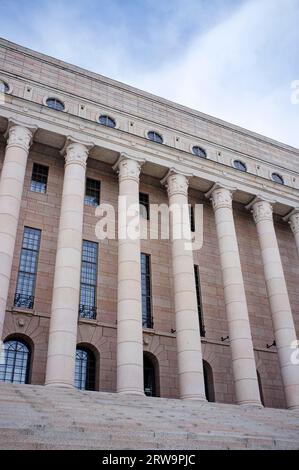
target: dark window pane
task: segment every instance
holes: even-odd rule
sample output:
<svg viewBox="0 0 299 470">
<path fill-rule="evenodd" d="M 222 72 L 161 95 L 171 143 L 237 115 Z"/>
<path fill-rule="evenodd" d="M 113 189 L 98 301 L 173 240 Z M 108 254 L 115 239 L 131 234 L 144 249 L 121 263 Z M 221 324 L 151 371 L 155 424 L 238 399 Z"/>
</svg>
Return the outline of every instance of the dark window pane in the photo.
<svg viewBox="0 0 299 470">
<path fill-rule="evenodd" d="M 201 295 L 200 280 L 199 271 L 199 267 L 196 265 L 194 265 L 194 272 L 196 289 L 197 301 L 198 313 L 199 319 L 200 333 L 203 338 L 205 335 L 205 329 L 203 319 L 202 304 Z"/>
<path fill-rule="evenodd" d="M 63 111 L 65 108 L 64 104 L 59 100 L 55 98 L 48 98 L 46 102 L 46 103 L 48 107 L 59 111 Z"/>
<path fill-rule="evenodd" d="M 4 342 L 4 361 L 0 363 L 0 381 L 10 382 L 17 383 L 28 383 L 29 368 L 30 358 L 30 352 L 29 348 L 26 344 L 19 340 L 10 340 Z"/>
<path fill-rule="evenodd" d="M 272 180 L 275 182 L 283 185 L 284 184 L 284 180 L 283 180 L 282 176 L 277 173 L 272 173 Z"/>
<path fill-rule="evenodd" d="M 150 263 L 150 256 L 141 252 L 141 278 L 142 300 L 142 316 L 143 326 L 149 328 L 153 327 L 152 315 L 151 306 L 151 286 Z"/>
<path fill-rule="evenodd" d="M 48 172 L 48 167 L 35 163 L 34 162 L 31 181 L 31 185 L 30 187 L 31 191 L 42 193 L 46 193 L 47 186 Z"/>
<path fill-rule="evenodd" d="M 154 131 L 150 131 L 149 133 L 148 131 L 148 139 L 154 142 L 162 144 L 163 143 L 163 139 L 161 135 Z"/>
<path fill-rule="evenodd" d="M 100 182 L 89 178 L 87 178 L 86 181 L 85 200 L 85 204 L 90 206 L 94 206 L 95 207 L 99 205 L 100 201 Z"/>
<path fill-rule="evenodd" d="M 190 205 L 189 207 L 190 217 L 190 228 L 193 233 L 195 230 L 195 223 L 194 210 L 194 206 Z"/>
<path fill-rule="evenodd" d="M 9 85 L 5 82 L 1 80 L 0 81 L 0 93 L 8 93 L 9 89 Z"/>
<path fill-rule="evenodd" d="M 82 247 L 81 279 L 80 292 L 80 296 L 79 315 L 81 318 L 96 319 L 96 296 L 97 274 L 98 243 L 97 243 L 84 240 Z"/>
<path fill-rule="evenodd" d="M 149 220 L 149 195 L 144 193 L 139 193 L 140 214 L 141 217 L 147 220 Z"/>
<path fill-rule="evenodd" d="M 106 115 L 101 115 L 99 118 L 99 123 L 108 127 L 114 128 L 116 125 L 115 120 L 110 117 Z"/>
<path fill-rule="evenodd" d="M 95 390 L 95 369 L 96 363 L 95 358 L 93 353 L 85 348 L 77 347 L 76 353 L 75 370 L 75 387 L 81 390 Z"/>
<path fill-rule="evenodd" d="M 145 355 L 144 356 L 144 392 L 146 396 L 156 396 L 155 369 L 154 365 L 150 359 Z"/>
<path fill-rule="evenodd" d="M 193 146 L 192 151 L 193 154 L 201 158 L 206 158 L 206 154 L 205 150 L 198 146 Z"/>
<path fill-rule="evenodd" d="M 20 262 L 14 303 L 15 307 L 32 309 L 34 302 L 34 296 L 38 259 L 40 242 L 41 230 L 25 227 L 24 230 L 22 247 L 20 257 Z"/>
<path fill-rule="evenodd" d="M 246 166 L 244 162 L 243 164 L 243 162 L 239 160 L 235 160 L 233 163 L 235 168 L 239 170 L 240 171 L 246 172 L 247 171 L 247 167 Z"/>
</svg>

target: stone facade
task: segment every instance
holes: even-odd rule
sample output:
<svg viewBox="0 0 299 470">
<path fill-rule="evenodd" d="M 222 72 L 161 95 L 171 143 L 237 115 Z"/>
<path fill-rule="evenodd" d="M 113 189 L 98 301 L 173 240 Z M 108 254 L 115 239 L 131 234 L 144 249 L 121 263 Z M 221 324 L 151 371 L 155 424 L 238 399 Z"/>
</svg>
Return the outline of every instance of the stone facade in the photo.
<svg viewBox="0 0 299 470">
<path fill-rule="evenodd" d="M 204 320 L 207 335 L 198 344 L 196 328 L 192 322 L 193 350 L 212 366 L 216 402 L 222 403 L 259 403 L 255 368 L 260 373 L 265 407 L 299 407 L 298 365 L 287 369 L 285 349 L 299 331 L 299 261 L 298 256 L 299 150 L 78 68 L 31 51 L 0 39 L 0 79 L 9 84 L 9 90 L 0 106 L 0 155 L 1 185 L 5 189 L 5 178 L 13 178 L 3 170 L 11 143 L 18 163 L 27 147 L 29 157 L 23 157 L 24 183 L 20 172 L 13 175 L 19 182 L 19 207 L 10 215 L 16 222 L 15 245 L 10 245 L 12 266 L 9 279 L 3 335 L 4 340 L 16 334 L 26 339 L 32 347 L 30 383 L 70 385 L 73 367 L 70 359 L 68 374 L 62 369 L 58 379 L 52 377 L 58 366 L 49 367 L 49 358 L 62 352 L 52 344 L 48 351 L 51 313 L 51 331 L 54 332 L 55 298 L 54 279 L 60 290 L 62 280 L 68 278 L 66 270 L 59 274 L 57 270 L 57 246 L 62 250 L 68 242 L 59 224 L 61 214 L 69 209 L 63 204 L 62 192 L 66 185 L 67 168 L 76 157 L 71 153 L 75 145 L 84 167 L 87 158 L 86 176 L 101 181 L 101 203 L 111 203 L 117 212 L 118 196 L 122 183 L 113 167 L 124 152 L 130 162 L 140 161 L 139 190 L 148 194 L 151 204 L 168 203 L 174 193 L 170 174 L 167 180 L 169 193 L 161 182 L 170 171 L 180 179 L 188 179 L 188 203 L 202 203 L 204 213 L 204 239 L 202 249 L 193 253 L 193 262 L 199 266 Z M 174 398 L 192 398 L 194 393 L 189 383 L 196 384 L 200 396 L 201 366 L 194 372 L 192 355 L 178 362 L 179 348 L 186 351 L 184 329 L 178 317 L 184 292 L 182 281 L 178 280 L 175 256 L 181 248 L 166 240 L 142 240 L 135 249 L 151 255 L 152 304 L 154 329 L 136 329 L 134 338 L 137 357 L 133 377 L 137 375 L 143 336 L 143 349 L 157 358 L 159 373 L 159 396 Z M 97 356 L 97 390 L 110 392 L 127 390 L 124 383 L 127 372 L 120 373 L 122 351 L 117 331 L 122 314 L 119 305 L 125 299 L 118 289 L 120 279 L 119 261 L 124 255 L 117 240 L 99 241 L 96 320 L 80 319 L 65 327 L 78 337 L 71 341 L 90 346 Z M 33 311 L 13 307 L 24 226 L 42 229 Z M 98 241 L 95 234 L 96 217 L 94 208 L 84 204 L 81 223 L 77 226 L 80 239 Z M 29 191 L 33 162 L 49 166 L 47 194 Z M 0 241 L 5 239 L 9 227 L 12 240 L 15 228 L 7 222 L 7 193 L 3 190 L 0 194 Z M 84 190 L 75 184 L 68 203 L 80 211 Z M 65 105 L 64 113 L 49 109 L 45 104 L 48 97 L 58 97 Z M 99 125 L 96 120 L 101 113 L 111 116 L 117 121 L 115 130 Z M 272 207 L 274 224 L 270 246 L 263 242 L 263 219 L 272 225 Z M 273 258 L 279 275 L 279 286 L 271 285 L 271 268 L 266 268 Z M 163 135 L 164 145 L 151 142 L 145 137 L 151 129 Z M 191 153 L 192 145 L 200 145 L 207 152 L 207 159 L 199 159 Z M 236 170 L 232 164 L 234 159 L 242 160 L 247 165 L 247 174 Z M 20 137 L 26 148 L 20 149 L 13 128 L 22 129 Z M 273 182 L 270 175 L 274 172 L 283 176 L 284 185 Z M 192 261 L 185 260 L 183 274 L 191 276 Z M 10 265 L 0 266 L 4 286 Z M 284 299 L 281 308 L 271 301 L 276 294 Z M 0 250 L 9 259 L 9 250 L 4 243 Z M 279 251 L 269 255 L 277 238 Z M 75 296 L 73 304 L 62 308 L 76 309 L 78 302 Z M 81 176 L 68 176 L 84 182 L 85 168 Z M 66 162 L 60 150 L 68 146 Z M 186 299 L 195 298 L 193 286 Z M 266 348 L 275 338 L 277 347 Z M 17 190 L 15 183 L 11 188 L 13 197 Z M 289 332 L 281 339 L 281 328 Z M 285 282 L 284 292 L 276 290 Z M 244 379 L 245 387 L 236 385 Z M 232 302 L 238 302 L 238 308 L 232 307 Z"/>
</svg>

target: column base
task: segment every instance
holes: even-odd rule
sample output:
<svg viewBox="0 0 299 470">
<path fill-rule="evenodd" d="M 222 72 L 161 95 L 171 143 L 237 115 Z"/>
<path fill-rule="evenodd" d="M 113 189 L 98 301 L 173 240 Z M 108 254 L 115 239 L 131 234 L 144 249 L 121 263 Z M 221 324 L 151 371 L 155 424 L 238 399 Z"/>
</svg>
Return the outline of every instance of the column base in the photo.
<svg viewBox="0 0 299 470">
<path fill-rule="evenodd" d="M 58 382 L 51 382 L 49 383 L 45 383 L 45 386 L 48 387 L 67 388 L 70 389 L 75 389 L 75 386 L 71 384 Z"/>
<path fill-rule="evenodd" d="M 145 397 L 145 396 L 144 392 L 137 390 L 117 390 L 117 393 L 120 395 L 133 395 L 138 396 Z"/>
<path fill-rule="evenodd" d="M 287 407 L 287 410 L 291 411 L 295 411 L 299 412 L 299 405 L 297 405 L 293 406 Z"/>
<path fill-rule="evenodd" d="M 202 395 L 183 395 L 185 396 L 180 396 L 180 399 L 183 400 L 189 400 L 196 401 L 207 402 L 207 398 Z"/>
<path fill-rule="evenodd" d="M 237 402 L 237 405 L 247 407 L 245 406 L 249 407 L 252 407 L 259 408 L 263 409 L 264 407 L 261 402 L 253 402 L 250 401 L 246 402 Z"/>
</svg>

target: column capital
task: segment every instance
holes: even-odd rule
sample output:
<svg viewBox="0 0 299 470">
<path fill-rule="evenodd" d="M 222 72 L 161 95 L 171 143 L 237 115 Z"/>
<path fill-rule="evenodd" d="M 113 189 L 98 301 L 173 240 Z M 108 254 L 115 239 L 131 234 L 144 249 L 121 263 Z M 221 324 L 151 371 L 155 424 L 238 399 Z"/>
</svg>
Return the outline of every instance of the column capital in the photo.
<svg viewBox="0 0 299 470">
<path fill-rule="evenodd" d="M 22 149 L 27 152 L 28 152 L 33 140 L 34 133 L 36 132 L 38 126 L 24 124 L 20 122 L 10 119 L 7 129 L 5 133 L 5 137 L 7 140 L 7 148 L 12 147 L 18 147 Z"/>
<path fill-rule="evenodd" d="M 232 198 L 233 192 L 237 189 L 234 187 L 218 183 L 215 183 L 211 189 L 204 195 L 211 200 L 214 211 L 215 211 L 220 208 L 232 208 Z"/>
<path fill-rule="evenodd" d="M 193 176 L 190 172 L 190 174 L 183 173 L 171 167 L 163 179 L 161 180 L 161 184 L 165 185 L 167 189 L 168 195 L 170 197 L 176 194 L 180 194 L 187 197 L 188 194 L 189 178 Z"/>
<path fill-rule="evenodd" d="M 60 152 L 65 158 L 65 165 L 74 164 L 79 164 L 85 168 L 88 156 L 90 149 L 95 145 L 92 143 L 90 143 L 79 141 L 71 137 L 68 137 L 63 148 L 62 148 Z"/>
<path fill-rule="evenodd" d="M 138 182 L 139 182 L 139 179 L 141 168 L 145 161 L 144 159 L 134 157 L 130 156 L 125 153 L 121 153 L 118 159 L 114 165 L 113 164 L 113 169 L 118 173 L 120 181 L 128 180 L 132 180 Z"/>
<path fill-rule="evenodd" d="M 288 222 L 290 226 L 292 231 L 294 234 L 299 233 L 299 208 L 295 208 L 288 214 L 282 219 Z"/>
<path fill-rule="evenodd" d="M 260 196 L 256 196 L 247 206 L 246 204 L 246 209 L 248 209 L 252 212 L 254 220 L 256 224 L 262 221 L 270 220 L 271 222 L 273 219 L 273 206 L 272 208 L 273 201 Z"/>
</svg>

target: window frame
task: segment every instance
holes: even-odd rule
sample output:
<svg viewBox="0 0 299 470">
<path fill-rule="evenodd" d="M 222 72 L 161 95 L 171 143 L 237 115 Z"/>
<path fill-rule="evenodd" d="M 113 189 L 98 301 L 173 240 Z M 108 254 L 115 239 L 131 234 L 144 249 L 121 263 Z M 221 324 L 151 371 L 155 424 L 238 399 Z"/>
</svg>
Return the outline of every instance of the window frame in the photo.
<svg viewBox="0 0 299 470">
<path fill-rule="evenodd" d="M 34 305 L 35 301 L 35 293 L 37 280 L 38 266 L 41 242 L 42 231 L 43 230 L 27 226 L 24 226 L 23 233 L 22 243 L 20 252 L 19 261 L 18 273 L 15 291 L 14 300 L 14 308 L 19 308 L 23 309 L 33 310 Z M 27 301 L 29 306 L 22 305 L 22 299 L 21 304 L 17 305 L 18 299 L 20 296 L 24 295 L 23 292 L 18 292 L 18 288 L 19 282 L 21 275 L 25 275 L 27 274 L 29 278 L 33 278 L 32 289 L 32 294 L 26 296 L 28 297 Z M 21 267 L 23 250 L 27 252 L 36 253 L 36 256 L 34 268 L 34 272 L 26 271 L 21 270 Z M 39 233 L 38 246 L 36 250 L 24 247 L 25 236 L 26 230 L 31 230 L 35 231 Z"/>
<path fill-rule="evenodd" d="M 198 145 L 192 145 L 191 148 L 191 153 L 196 157 L 204 159 L 207 159 L 207 154 L 206 150 L 202 147 Z M 203 153 L 201 154 L 196 153 L 197 149 L 201 151 Z"/>
<path fill-rule="evenodd" d="M 117 128 L 117 123 L 116 119 L 108 114 L 100 113 L 98 113 L 97 118 L 97 123 L 108 128 L 113 129 Z M 111 121 L 114 125 L 109 125 L 108 123 L 100 122 L 101 118 L 105 118 L 107 122 Z"/>
<path fill-rule="evenodd" d="M 246 163 L 239 159 L 234 159 L 232 163 L 233 167 L 237 170 L 244 173 L 248 173 L 246 172 L 248 171 Z M 239 164 L 239 168 L 238 166 Z"/>
<path fill-rule="evenodd" d="M 154 325 L 153 319 L 152 300 L 152 292 L 151 269 L 151 255 L 143 252 L 140 253 L 141 277 L 141 290 L 142 312 L 142 322 L 143 328 L 153 329 Z M 143 264 L 142 260 L 144 257 L 146 261 L 145 266 L 146 266 L 146 270 L 144 273 L 142 268 Z M 145 297 L 145 303 L 147 310 L 148 311 L 144 312 L 143 307 L 143 303 Z M 146 291 L 144 294 L 143 285 L 143 280 L 145 277 L 145 285 Z M 149 304 L 149 311 L 148 309 Z"/>
<path fill-rule="evenodd" d="M 275 171 L 273 172 L 271 172 L 271 178 L 272 182 L 282 185 L 285 185 L 285 182 L 283 176 L 279 173 Z M 278 177 L 277 178 L 277 179 L 274 178 Z"/>
<path fill-rule="evenodd" d="M 0 364 L 0 375 L 2 366 L 3 368 L 3 374 L 4 380 L 0 379 L 1 382 L 14 383 L 22 384 L 26 384 L 30 383 L 30 371 L 31 365 L 32 349 L 28 342 L 17 336 L 14 335 L 9 337 L 3 342 L 5 358 L 5 362 L 2 364 Z M 26 363 L 25 367 L 26 367 L 24 375 L 24 381 L 18 380 L 19 381 L 13 380 L 5 380 L 7 369 L 7 362 L 8 352 L 7 354 L 8 349 L 5 348 L 5 344 L 11 343 L 13 342 L 16 344 L 20 344 L 28 350 L 25 351 L 26 357 Z M 16 348 L 13 350 L 14 354 L 12 368 L 12 373 L 11 378 L 14 379 L 16 365 L 17 357 L 17 353 L 21 351 L 18 352 Z M 21 372 L 20 376 L 23 377 L 23 372 Z M 23 355 L 24 357 L 24 353 L 22 351 Z M 23 369 L 23 363 L 22 366 Z"/>
<path fill-rule="evenodd" d="M 202 298 L 201 285 L 200 278 L 199 265 L 195 264 L 194 265 L 194 277 L 196 290 L 197 304 L 198 315 L 200 332 L 201 337 L 205 337 L 206 335 L 206 331 L 204 322 L 203 311 L 203 305 Z"/>
<path fill-rule="evenodd" d="M 97 289 L 98 267 L 99 243 L 84 239 L 82 242 L 81 266 L 80 273 L 80 285 L 79 308 L 79 319 L 96 320 L 97 314 Z M 83 262 L 91 266 L 95 267 L 93 274 L 95 278 L 95 283 L 89 283 L 82 281 L 83 271 Z M 82 297 L 82 290 L 85 286 L 89 287 L 92 286 L 94 290 L 93 299 L 93 305 L 89 305 L 81 303 Z M 84 246 L 85 242 L 87 244 L 91 244 L 96 247 L 96 252 L 95 261 L 87 261 L 83 259 L 84 253 Z M 89 310 L 84 310 L 87 308 Z"/>
<path fill-rule="evenodd" d="M 93 178 L 87 177 L 86 176 L 85 185 L 84 204 L 86 206 L 92 207 L 96 207 L 100 204 L 101 190 L 101 181 Z M 98 202 L 95 204 L 87 202 L 89 200 L 86 198 L 91 197 L 93 197 L 87 194 L 88 188 L 88 182 L 92 182 L 97 184 L 98 185 L 98 189 L 93 188 L 89 188 L 90 191 L 97 191 L 98 193 Z"/>
<path fill-rule="evenodd" d="M 75 368 L 74 381 L 74 385 L 78 390 L 89 391 L 96 391 L 96 384 L 97 364 L 97 360 L 96 356 L 92 350 L 86 346 L 79 344 L 76 346 L 75 359 Z M 77 387 L 76 380 L 78 378 L 77 369 L 77 364 L 78 364 L 77 360 L 81 360 L 83 362 L 81 358 L 76 358 L 79 351 L 87 355 L 87 361 L 85 380 L 85 386 L 83 389 L 81 386 Z M 79 378 L 80 382 L 80 386 L 82 383 L 82 372 L 81 373 Z M 92 378 L 88 377 L 88 372 L 92 371 Z M 86 382 L 92 383 L 92 386 L 86 387 Z M 88 361 L 92 361 L 92 370 L 90 365 L 88 365 Z M 82 366 L 81 365 L 80 370 L 82 371 Z"/>
<path fill-rule="evenodd" d="M 60 112 L 66 112 L 66 106 L 64 100 L 60 97 L 50 95 L 52 96 L 46 96 L 44 99 L 44 105 L 49 109 Z M 51 100 L 57 102 L 55 103 L 60 103 L 63 107 L 63 109 L 57 109 L 56 107 L 50 106 L 49 106 L 48 102 Z"/>
<path fill-rule="evenodd" d="M 42 164 L 37 162 L 33 162 L 32 170 L 31 174 L 30 187 L 30 191 L 33 192 L 40 194 L 46 194 L 47 192 L 48 181 L 49 171 L 49 166 L 45 165 Z M 46 178 L 46 182 L 45 183 L 41 183 L 40 181 L 33 180 L 34 170 L 35 166 L 36 168 L 37 166 L 43 168 L 47 170 Z M 38 183 L 45 184 L 45 191 L 37 191 L 34 189 L 32 189 L 32 183 L 35 183 L 33 182 Z M 45 176 L 41 174 L 42 173 L 39 173 L 43 176 Z"/>
<path fill-rule="evenodd" d="M 143 206 L 145 208 L 146 212 L 146 217 L 143 217 L 142 210 L 140 210 L 140 217 L 145 220 L 150 220 L 150 208 L 149 195 L 148 193 L 140 192 L 139 193 L 139 205 Z M 146 201 L 142 200 L 145 196 L 145 200 Z"/>
<path fill-rule="evenodd" d="M 4 79 L 0 78 L 0 93 L 1 93 L 5 95 L 6 95 L 11 93 L 12 89 L 9 83 Z M 3 86 L 4 90 L 2 92 L 1 89 L 1 84 L 3 84 Z"/>
<path fill-rule="evenodd" d="M 150 130 L 146 132 L 146 136 L 149 141 L 152 142 L 156 143 L 161 145 L 164 144 L 164 140 L 163 135 L 158 132 L 154 130 Z M 156 138 L 150 138 L 150 135 L 153 134 L 153 136 L 156 136 L 160 139 L 156 140 Z"/>
</svg>

